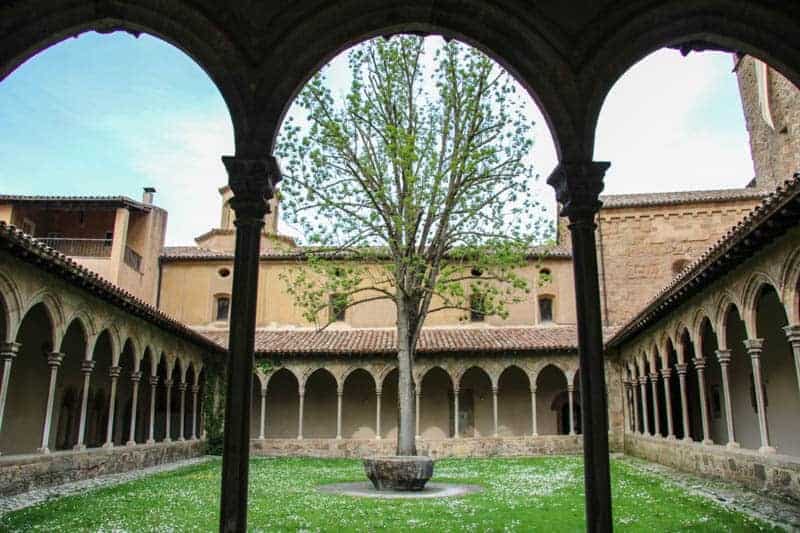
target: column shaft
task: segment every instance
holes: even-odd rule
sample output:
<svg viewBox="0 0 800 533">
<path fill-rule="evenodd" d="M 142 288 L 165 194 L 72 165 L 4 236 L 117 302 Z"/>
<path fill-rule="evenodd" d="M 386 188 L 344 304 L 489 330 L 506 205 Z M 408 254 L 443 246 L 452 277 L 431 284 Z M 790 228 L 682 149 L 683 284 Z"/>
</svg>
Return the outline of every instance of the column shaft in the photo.
<svg viewBox="0 0 800 533">
<path fill-rule="evenodd" d="M 738 443 L 736 443 L 735 438 L 732 411 L 732 402 L 729 379 L 729 366 L 731 359 L 730 350 L 717 350 L 716 354 L 720 364 L 723 389 L 723 402 L 725 410 L 726 426 L 728 438 L 727 447 L 738 447 Z"/>
<path fill-rule="evenodd" d="M 343 390 L 339 390 L 337 393 L 337 424 L 336 439 L 342 439 L 342 412 L 343 394 Z"/>
<path fill-rule="evenodd" d="M 532 428 L 532 436 L 538 436 L 537 403 L 536 397 L 537 389 L 534 385 L 531 389 L 531 406 Z"/>
<path fill-rule="evenodd" d="M 2 383 L 0 383 L 0 431 L 2 430 L 2 426 L 10 381 L 10 377 L 13 361 L 17 354 L 21 345 L 17 343 L 5 343 L 0 346 L 0 356 L 3 360 L 3 368 Z"/>
<path fill-rule="evenodd" d="M 260 421 L 259 440 L 265 440 L 265 430 L 266 408 L 266 403 L 267 389 L 261 389 L 260 398 Z"/>
<path fill-rule="evenodd" d="M 113 447 L 113 431 L 115 415 L 115 411 L 117 388 L 117 384 L 121 369 L 119 366 L 114 366 L 109 369 L 109 374 L 111 382 L 111 387 L 108 411 L 108 419 L 106 431 L 106 439 L 103 447 L 108 448 Z"/>
<path fill-rule="evenodd" d="M 574 406 L 574 386 L 569 384 L 568 389 L 569 418 L 569 428 L 568 435 L 575 435 Z"/>
<path fill-rule="evenodd" d="M 686 381 L 687 365 L 686 363 L 678 363 L 676 366 L 679 378 L 679 384 L 680 388 L 683 434 L 683 440 L 691 440 L 691 434 L 689 422 L 688 405 Z"/>
<path fill-rule="evenodd" d="M 195 384 L 192 388 L 193 401 L 192 414 L 193 412 L 192 421 L 192 440 L 197 440 L 197 434 L 198 412 L 198 398 L 199 386 Z"/>
<path fill-rule="evenodd" d="M 654 433 L 657 437 L 661 435 L 660 418 L 659 406 L 657 390 L 658 374 L 654 371 L 650 376 L 652 394 L 653 398 L 653 411 Z"/>
<path fill-rule="evenodd" d="M 129 438 L 126 444 L 128 446 L 133 446 L 136 444 L 135 437 L 135 433 L 137 420 L 138 406 L 138 395 L 139 383 L 141 379 L 142 373 L 140 372 L 135 372 L 131 375 L 132 389 L 131 414 L 130 419 Z"/>
<path fill-rule="evenodd" d="M 417 387 L 416 394 L 416 422 L 415 420 L 416 426 L 416 438 L 421 438 L 420 429 L 420 425 L 421 409 L 420 411 L 421 403 L 421 391 L 419 387 Z"/>
<path fill-rule="evenodd" d="M 85 439 L 86 423 L 90 385 L 91 373 L 95 365 L 95 361 L 89 361 L 85 360 L 81 362 L 81 371 L 84 376 L 84 380 L 81 397 L 81 408 L 79 418 L 79 427 L 78 431 L 77 442 L 73 449 L 77 450 L 81 450 L 86 448 L 84 443 Z"/>
<path fill-rule="evenodd" d="M 667 439 L 675 439 L 674 430 L 674 426 L 672 408 L 672 404 L 670 384 L 670 379 L 672 371 L 669 368 L 661 369 L 661 374 L 663 378 L 663 385 L 665 396 L 665 403 L 668 432 Z"/>
<path fill-rule="evenodd" d="M 155 411 L 157 388 L 158 383 L 159 379 L 157 376 L 150 376 L 151 392 L 150 404 L 149 421 L 149 428 L 148 435 L 147 444 L 151 444 L 155 443 L 154 436 L 155 415 Z"/>
<path fill-rule="evenodd" d="M 185 393 L 187 388 L 187 384 L 188 383 L 184 382 L 179 383 L 180 403 L 179 426 L 179 434 L 178 441 L 185 441 Z"/>
<path fill-rule="evenodd" d="M 642 399 L 643 423 L 643 432 L 648 435 L 651 434 L 651 429 L 649 418 L 649 403 L 647 399 L 647 389 L 646 391 L 647 377 L 645 376 L 640 376 L 639 381 L 640 388 L 640 392 Z"/>
<path fill-rule="evenodd" d="M 764 395 L 763 383 L 760 364 L 760 358 L 763 347 L 763 339 L 755 338 L 757 339 L 746 339 L 744 343 L 751 360 L 758 416 L 761 444 L 760 452 L 765 453 L 774 453 L 776 450 L 769 445 L 768 425 Z"/>
<path fill-rule="evenodd" d="M 498 388 L 494 386 L 492 391 L 493 397 L 493 416 L 494 430 L 493 435 L 496 439 L 498 436 Z"/>
<path fill-rule="evenodd" d="M 380 389 L 376 389 L 376 440 L 381 440 L 381 401 L 382 393 Z"/>
<path fill-rule="evenodd" d="M 301 390 L 299 394 L 298 419 L 298 434 L 297 439 L 302 441 L 303 437 L 303 429 L 304 407 L 304 390 Z"/>
<path fill-rule="evenodd" d="M 50 428 L 51 424 L 58 370 L 60 365 L 63 360 L 64 355 L 60 353 L 51 353 L 48 357 L 48 365 L 50 368 L 50 378 L 47 402 L 46 405 L 45 417 L 42 434 L 41 446 L 38 451 L 41 453 L 50 453 L 49 446 Z"/>
<path fill-rule="evenodd" d="M 173 383 L 171 379 L 169 379 L 164 381 L 165 388 L 166 400 L 165 423 L 165 437 L 162 441 L 168 443 L 172 441 L 171 434 L 171 391 Z"/>
<path fill-rule="evenodd" d="M 710 427 L 708 415 L 708 408 L 706 398 L 705 368 L 706 364 L 704 358 L 695 358 L 695 365 L 697 372 L 699 392 L 699 398 L 701 414 L 701 418 L 703 435 L 703 444 L 713 444 L 713 441 L 710 436 Z M 701 353 L 699 350 L 695 353 Z"/>
<path fill-rule="evenodd" d="M 454 438 L 460 438 L 459 427 L 459 389 L 455 387 L 454 392 Z"/>
<path fill-rule="evenodd" d="M 637 380 L 634 376 L 631 383 L 631 388 L 634 418 L 634 433 L 641 433 L 643 432 L 640 426 L 639 415 L 639 394 L 637 384 Z"/>
</svg>

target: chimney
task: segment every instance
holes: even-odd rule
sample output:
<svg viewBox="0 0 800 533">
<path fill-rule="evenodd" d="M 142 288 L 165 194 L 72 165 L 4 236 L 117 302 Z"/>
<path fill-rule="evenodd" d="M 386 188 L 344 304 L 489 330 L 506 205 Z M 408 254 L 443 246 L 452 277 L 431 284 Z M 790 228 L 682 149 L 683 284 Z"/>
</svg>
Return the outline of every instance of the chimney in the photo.
<svg viewBox="0 0 800 533">
<path fill-rule="evenodd" d="M 142 201 L 144 204 L 153 205 L 153 199 L 156 189 L 152 187 L 144 187 L 143 192 Z"/>
</svg>

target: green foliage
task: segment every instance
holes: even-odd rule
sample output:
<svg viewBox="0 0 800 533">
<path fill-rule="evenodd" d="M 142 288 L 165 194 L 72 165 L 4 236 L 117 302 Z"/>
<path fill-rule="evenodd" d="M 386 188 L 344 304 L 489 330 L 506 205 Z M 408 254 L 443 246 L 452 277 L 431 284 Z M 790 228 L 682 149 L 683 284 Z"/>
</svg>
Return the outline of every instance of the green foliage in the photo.
<svg viewBox="0 0 800 533">
<path fill-rule="evenodd" d="M 209 455 L 222 455 L 224 435 L 225 385 L 225 366 L 220 362 L 212 361 L 206 368 L 202 407 L 206 434 L 205 453 Z"/>
<path fill-rule="evenodd" d="M 334 97 L 322 71 L 311 79 L 297 99 L 308 114 L 308 128 L 287 122 L 277 147 L 287 173 L 282 186 L 283 207 L 288 220 L 304 232 L 307 248 L 301 264 L 283 276 L 288 291 L 309 321 L 324 325 L 332 320 L 330 295 L 336 295 L 336 305 L 348 307 L 380 299 L 392 300 L 409 318 L 412 348 L 427 313 L 454 308 L 469 316 L 471 301 L 481 301 L 484 314 L 507 317 L 509 304 L 520 301 L 530 288 L 518 269 L 530 261 L 533 247 L 552 238 L 552 227 L 532 189 L 536 177 L 530 156 L 533 124 L 527 116 L 527 99 L 511 76 L 477 50 L 454 41 L 438 45 L 417 36 L 397 36 L 390 39 L 377 38 L 351 49 L 348 57 L 352 81 L 346 97 Z"/>
</svg>

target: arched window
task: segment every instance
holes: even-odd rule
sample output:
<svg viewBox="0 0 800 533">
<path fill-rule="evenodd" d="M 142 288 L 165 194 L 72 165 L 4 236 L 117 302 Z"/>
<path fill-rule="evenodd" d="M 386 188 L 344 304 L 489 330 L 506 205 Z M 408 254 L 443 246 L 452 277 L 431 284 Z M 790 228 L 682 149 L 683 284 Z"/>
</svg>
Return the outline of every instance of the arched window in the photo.
<svg viewBox="0 0 800 533">
<path fill-rule="evenodd" d="M 230 307 L 230 295 L 217 295 L 215 298 L 214 317 L 215 321 L 226 321 L 229 319 Z"/>
<path fill-rule="evenodd" d="M 553 297 L 549 296 L 542 296 L 538 298 L 539 315 L 539 319 L 540 323 L 545 323 L 553 321 L 553 305 L 554 301 Z"/>
</svg>

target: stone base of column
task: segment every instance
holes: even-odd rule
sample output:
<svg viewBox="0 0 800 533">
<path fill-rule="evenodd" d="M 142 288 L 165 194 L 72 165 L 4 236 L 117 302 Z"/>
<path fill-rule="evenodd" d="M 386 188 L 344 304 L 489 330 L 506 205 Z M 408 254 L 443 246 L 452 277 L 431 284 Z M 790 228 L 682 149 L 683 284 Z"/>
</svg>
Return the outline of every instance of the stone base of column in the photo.
<svg viewBox="0 0 800 533">
<path fill-rule="evenodd" d="M 132 447 L 136 445 L 138 443 L 134 442 L 136 441 L 130 440 L 125 443 L 125 446 L 130 447 Z"/>
<path fill-rule="evenodd" d="M 675 435 L 668 435 L 666 438 L 666 439 L 671 441 L 675 441 L 676 439 Z"/>
<path fill-rule="evenodd" d="M 107 442 L 102 445 L 102 448 L 106 449 L 110 449 L 114 447 L 114 446 L 113 442 Z"/>
<path fill-rule="evenodd" d="M 727 448 L 732 449 L 736 449 L 740 448 L 740 444 L 734 441 L 731 441 L 726 444 L 726 446 Z"/>
<path fill-rule="evenodd" d="M 534 437 L 538 437 L 539 435 L 538 433 L 534 433 L 530 436 Z"/>
<path fill-rule="evenodd" d="M 297 439 L 298 440 L 303 440 L 303 437 L 302 436 L 298 436 Z"/>
<path fill-rule="evenodd" d="M 153 439 L 148 439 L 146 442 L 146 444 L 150 445 L 155 444 L 156 441 Z"/>
<path fill-rule="evenodd" d="M 74 451 L 82 451 L 86 450 L 86 445 L 84 444 L 76 444 L 73 448 Z"/>
<path fill-rule="evenodd" d="M 758 451 L 762 454 L 765 455 L 775 454 L 776 453 L 776 449 L 775 448 L 770 446 L 765 446 L 767 447 L 761 446 Z"/>
<path fill-rule="evenodd" d="M 181 436 L 181 438 L 180 436 L 177 440 L 180 442 L 184 442 L 186 440 L 185 438 Z"/>
<path fill-rule="evenodd" d="M 706 439 L 701 442 L 704 445 L 712 445 L 714 444 L 713 440 L 709 439 Z"/>
<path fill-rule="evenodd" d="M 49 448 L 45 447 L 43 448 L 37 448 L 37 453 L 44 454 L 49 454 L 50 452 Z"/>
<path fill-rule="evenodd" d="M 380 440 L 383 438 L 379 435 L 376 435 L 375 440 Z"/>
<path fill-rule="evenodd" d="M 164 438 L 162 442 L 167 443 L 171 443 L 172 441 L 172 439 L 168 437 Z"/>
</svg>

